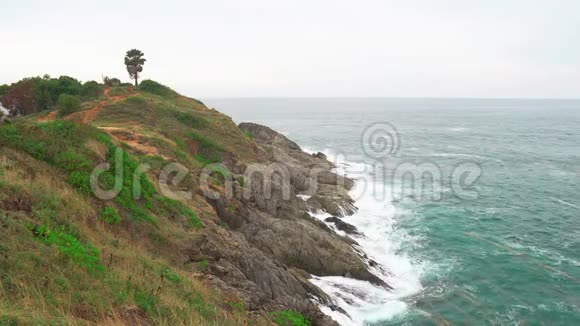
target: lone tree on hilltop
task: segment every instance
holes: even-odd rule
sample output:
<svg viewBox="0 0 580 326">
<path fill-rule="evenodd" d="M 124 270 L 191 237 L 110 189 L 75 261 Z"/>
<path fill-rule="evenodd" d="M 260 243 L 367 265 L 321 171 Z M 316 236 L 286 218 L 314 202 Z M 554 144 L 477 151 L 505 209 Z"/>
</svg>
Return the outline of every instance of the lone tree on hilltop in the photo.
<svg viewBox="0 0 580 326">
<path fill-rule="evenodd" d="M 147 59 L 143 58 L 144 54 L 140 50 L 134 49 L 130 49 L 132 50 L 127 51 L 125 58 L 125 63 L 126 67 L 131 79 L 135 79 L 135 86 L 138 87 L 138 79 L 139 75 L 143 70 L 143 66 L 146 60 Z"/>
</svg>

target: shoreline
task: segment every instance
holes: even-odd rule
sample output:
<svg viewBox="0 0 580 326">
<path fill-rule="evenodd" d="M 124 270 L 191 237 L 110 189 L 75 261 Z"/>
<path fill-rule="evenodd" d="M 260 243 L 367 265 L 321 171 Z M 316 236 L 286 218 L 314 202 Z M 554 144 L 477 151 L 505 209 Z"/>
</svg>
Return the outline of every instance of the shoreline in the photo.
<svg viewBox="0 0 580 326">
<path fill-rule="evenodd" d="M 369 194 L 358 197 L 354 204 L 358 209 L 355 213 L 341 218 L 342 221 L 356 228 L 358 233 L 348 233 L 337 228 L 330 222 L 324 221 L 332 215 L 324 212 L 311 212 L 312 217 L 325 222 L 337 234 L 348 237 L 357 243 L 352 248 L 366 258 L 367 266 L 371 272 L 385 281 L 391 288 L 387 290 L 372 283 L 351 278 L 338 276 L 324 277 L 314 276 L 309 280 L 334 299 L 334 304 L 338 305 L 346 314 L 319 303 L 320 310 L 342 325 L 353 326 L 363 325 L 365 321 L 373 321 L 390 320 L 407 312 L 409 307 L 402 299 L 416 294 L 422 290 L 418 275 L 410 262 L 392 252 L 390 254 L 396 257 L 377 257 L 370 246 L 373 241 L 380 241 L 376 236 L 369 239 L 369 227 L 364 225 L 365 214 L 369 215 L 377 211 L 377 205 L 383 204 L 392 210 L 383 211 L 379 207 L 380 215 L 384 215 L 385 219 L 395 215 L 396 208 L 392 200 L 387 200 L 383 203 L 378 203 Z M 304 147 L 303 151 L 311 155 L 322 152 L 335 166 L 332 171 L 354 180 L 354 187 L 349 191 L 349 195 L 356 191 L 362 176 L 370 177 L 364 173 L 349 175 L 348 167 L 357 164 L 367 164 L 362 162 L 337 161 L 330 150 L 317 151 Z M 394 261 L 408 270 L 402 272 L 398 271 L 396 276 L 392 276 Z M 413 274 L 412 280 L 403 279 L 407 284 L 400 284 L 402 280 L 395 278 L 403 273 Z M 376 300 L 365 301 L 354 293 L 365 293 Z M 349 298 L 353 303 L 366 305 L 361 309 L 341 298 Z M 365 311 L 366 316 L 361 315 L 361 310 Z M 381 242 L 390 242 L 389 238 Z"/>
</svg>

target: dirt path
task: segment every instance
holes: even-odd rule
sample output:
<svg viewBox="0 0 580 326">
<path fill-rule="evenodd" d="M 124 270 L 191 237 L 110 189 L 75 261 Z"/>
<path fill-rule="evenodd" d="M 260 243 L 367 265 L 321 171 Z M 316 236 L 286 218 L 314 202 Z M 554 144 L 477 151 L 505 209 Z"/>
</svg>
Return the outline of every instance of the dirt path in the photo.
<svg viewBox="0 0 580 326">
<path fill-rule="evenodd" d="M 136 94 L 131 94 L 115 96 L 111 96 L 110 93 L 111 88 L 106 88 L 104 92 L 105 96 L 107 99 L 99 102 L 96 106 L 88 110 L 77 112 L 65 117 L 65 120 L 70 120 L 79 121 L 83 123 L 89 123 L 96 119 L 97 115 L 103 106 L 113 104 L 122 101 L 128 97 Z"/>
<path fill-rule="evenodd" d="M 87 110 L 76 112 L 64 117 L 65 120 L 82 122 L 83 123 L 89 123 L 96 119 L 97 115 L 102 108 L 106 105 L 117 103 L 124 100 L 129 97 L 137 94 L 130 94 L 114 96 L 110 95 L 111 88 L 105 88 L 104 93 L 106 99 L 99 102 L 92 108 Z M 52 111 L 47 116 L 37 119 L 38 122 L 43 122 L 55 120 L 57 116 L 57 111 Z"/>
<path fill-rule="evenodd" d="M 55 120 L 57 116 L 57 112 L 56 111 L 52 111 L 47 115 L 43 117 L 37 119 L 37 122 L 45 122 Z"/>
</svg>

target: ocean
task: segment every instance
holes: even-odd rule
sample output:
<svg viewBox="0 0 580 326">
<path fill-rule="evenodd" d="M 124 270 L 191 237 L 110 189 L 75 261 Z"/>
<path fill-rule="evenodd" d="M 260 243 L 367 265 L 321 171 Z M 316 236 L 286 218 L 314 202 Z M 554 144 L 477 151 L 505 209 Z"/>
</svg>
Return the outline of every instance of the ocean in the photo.
<svg viewBox="0 0 580 326">
<path fill-rule="evenodd" d="M 365 234 L 356 238 L 362 250 L 378 264 L 372 270 L 394 287 L 390 291 L 359 281 L 343 277 L 315 277 L 312 281 L 328 293 L 350 316 L 321 308 L 343 325 L 437 325 L 458 324 L 483 325 L 580 325 L 580 100 L 478 99 L 298 98 L 252 98 L 248 99 L 207 99 L 206 104 L 233 117 L 236 123 L 247 121 L 264 124 L 284 134 L 308 151 L 322 151 L 337 162 L 338 170 L 358 179 L 353 195 L 357 198 L 358 214 L 343 218 Z"/>
</svg>

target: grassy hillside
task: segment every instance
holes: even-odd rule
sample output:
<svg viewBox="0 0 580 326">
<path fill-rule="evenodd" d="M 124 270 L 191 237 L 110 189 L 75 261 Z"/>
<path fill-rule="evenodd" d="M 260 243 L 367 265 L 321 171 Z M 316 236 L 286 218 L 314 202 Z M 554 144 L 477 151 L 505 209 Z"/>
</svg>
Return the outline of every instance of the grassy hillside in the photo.
<svg viewBox="0 0 580 326">
<path fill-rule="evenodd" d="M 214 211 L 196 190 L 197 175 L 206 164 L 235 159 L 242 162 L 257 162 L 261 151 L 252 140 L 238 129 L 230 118 L 206 107 L 199 101 L 181 96 L 166 87 L 151 81 L 144 81 L 140 89 L 124 86 L 106 89 L 102 96 L 84 99 L 77 112 L 59 115 L 54 112 L 43 112 L 13 119 L 0 127 L 0 279 L 0 324 L 106 324 L 219 325 L 270 324 L 267 319 L 249 316 L 242 302 L 234 296 L 212 289 L 199 277 L 208 264 L 207 260 L 189 261 L 180 254 L 203 234 L 204 228 L 216 225 L 217 218 Z M 162 195 L 157 182 L 161 168 L 166 162 L 179 162 L 192 171 L 189 182 L 184 181 L 178 188 L 193 190 L 193 200 L 177 201 Z M 115 168 L 122 166 L 124 172 L 119 195 L 109 201 L 95 198 L 89 183 L 92 170 L 101 163 L 109 163 L 111 168 L 100 175 L 97 182 L 104 190 L 115 187 Z M 152 167 L 137 178 L 132 177 L 143 162 Z M 134 200 L 133 190 L 137 184 L 141 190 L 139 198 Z M 121 160 L 115 159 L 119 148 L 123 149 Z"/>
</svg>

